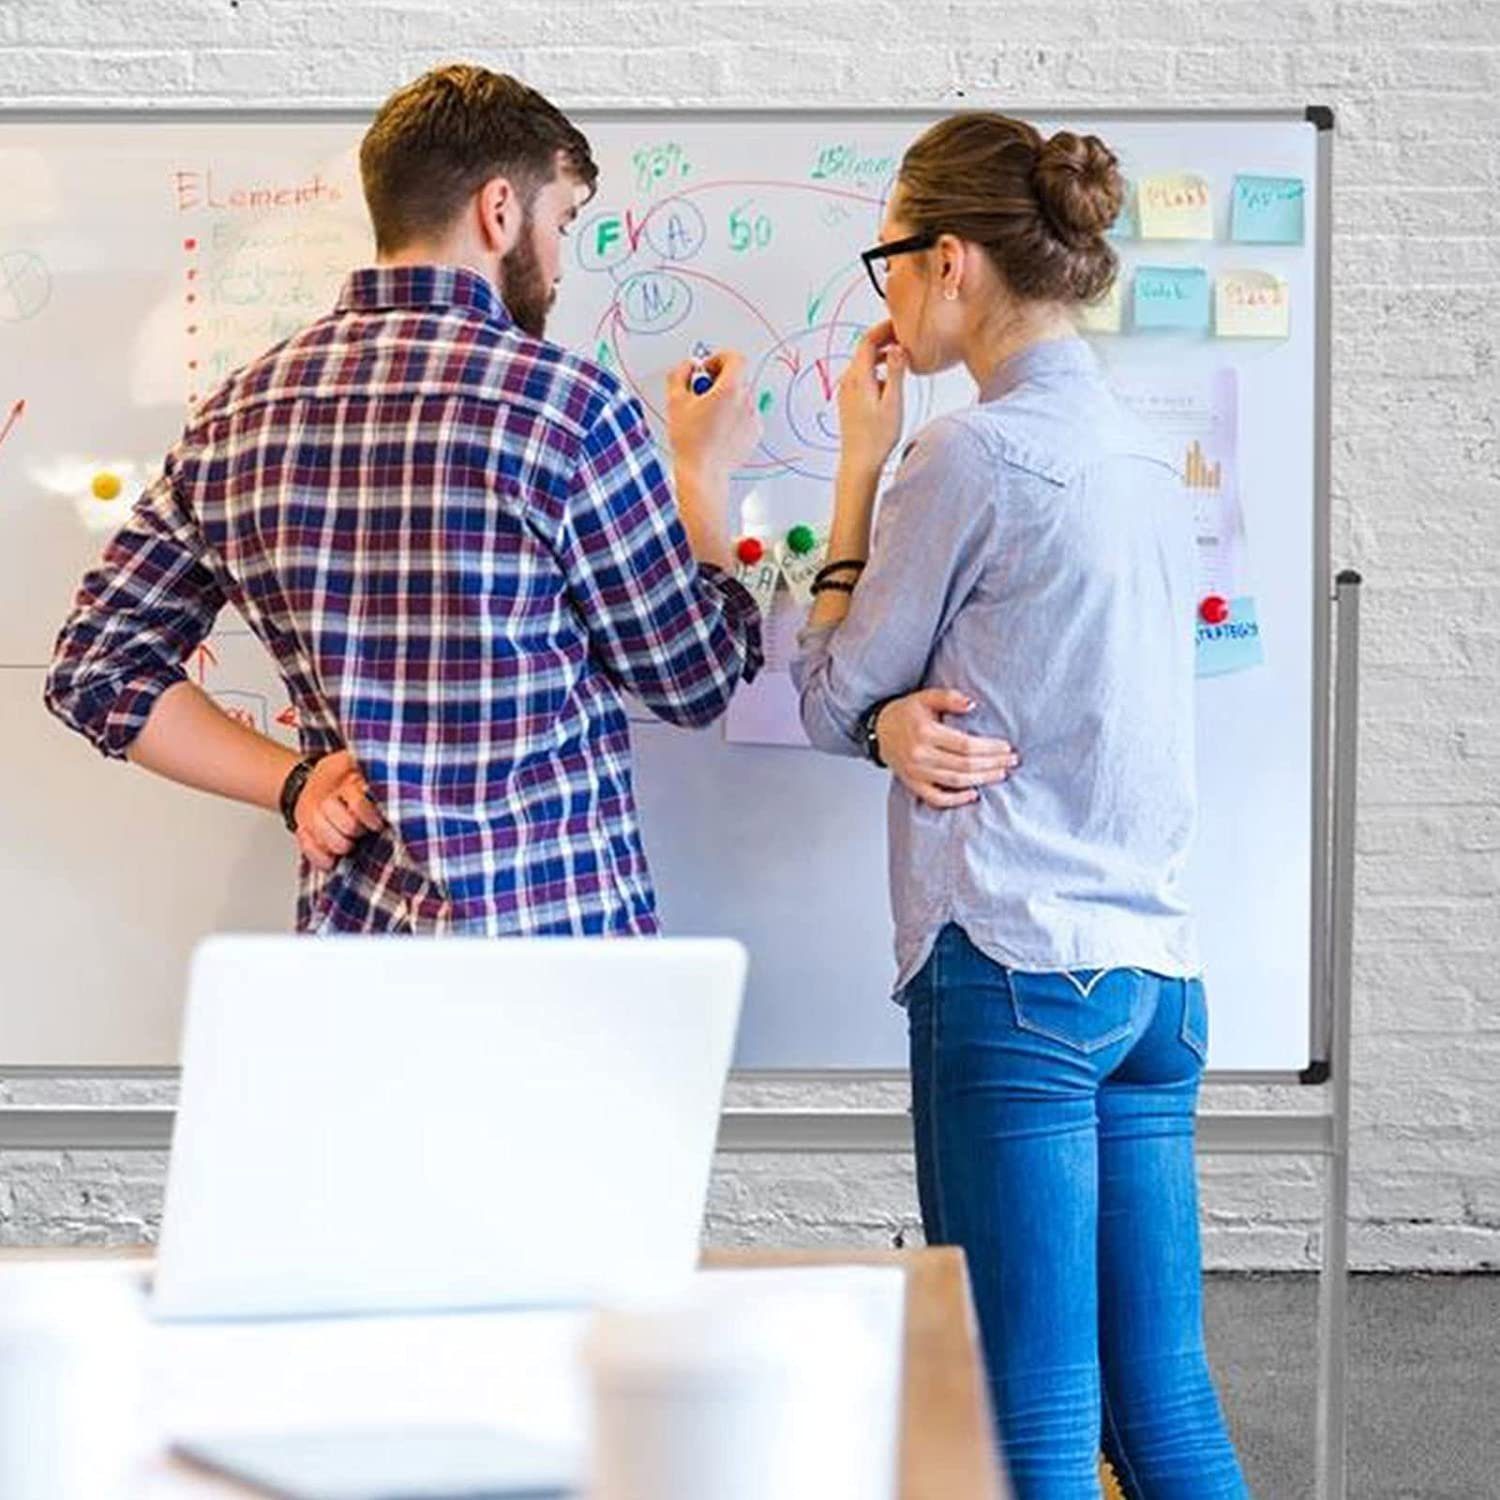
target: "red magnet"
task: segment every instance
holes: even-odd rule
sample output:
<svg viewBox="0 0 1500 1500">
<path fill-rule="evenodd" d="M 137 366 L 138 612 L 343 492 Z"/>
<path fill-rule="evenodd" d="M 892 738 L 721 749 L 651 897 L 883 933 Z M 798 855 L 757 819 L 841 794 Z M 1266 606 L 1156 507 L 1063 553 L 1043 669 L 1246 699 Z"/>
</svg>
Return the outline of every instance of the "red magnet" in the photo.
<svg viewBox="0 0 1500 1500">
<path fill-rule="evenodd" d="M 1199 608 L 1199 615 L 1205 623 L 1211 625 L 1219 625 L 1228 620 L 1231 611 L 1228 601 L 1219 595 L 1208 595 L 1201 601 Z"/>
<path fill-rule="evenodd" d="M 739 540 L 736 549 L 736 556 L 741 563 L 747 566 L 754 566 L 762 560 L 765 551 L 763 543 L 757 538 L 752 536 L 747 536 Z"/>
</svg>

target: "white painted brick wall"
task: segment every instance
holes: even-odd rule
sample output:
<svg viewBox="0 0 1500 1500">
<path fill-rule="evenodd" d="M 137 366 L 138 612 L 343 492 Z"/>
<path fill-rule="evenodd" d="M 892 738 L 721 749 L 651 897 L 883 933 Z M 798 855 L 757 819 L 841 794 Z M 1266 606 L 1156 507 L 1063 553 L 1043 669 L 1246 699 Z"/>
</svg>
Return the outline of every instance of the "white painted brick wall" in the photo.
<svg viewBox="0 0 1500 1500">
<path fill-rule="evenodd" d="M 1080 105 L 1333 105 L 1338 112 L 1334 344 L 1334 560 L 1366 571 L 1354 1125 L 1354 1261 L 1365 1268 L 1500 1266 L 1500 454 L 1496 374 L 1500 305 L 1500 7 L 1494 0 L 958 0 L 948 4 L 829 0 L 822 4 L 439 0 L 0 0 L 0 101 L 6 104 L 369 102 L 432 62 L 463 55 L 520 73 L 563 104 L 756 103 Z M 909 1159 L 852 1155 L 722 1159 L 712 1188 L 711 1233 L 718 1242 L 884 1242 L 915 1227 Z M 162 1161 L 157 1156 L 13 1153 L 0 1162 L 0 1241 L 121 1241 L 149 1236 L 158 1215 Z M 1317 1253 L 1318 1167 L 1292 1158 L 1205 1160 L 1205 1243 L 1214 1266 L 1302 1267 Z M 0 1081 L 0 1102 L 160 1096 L 160 1086 Z M 780 1086 L 774 1098 L 825 1107 L 868 1099 L 868 1088 Z M 1226 1089 L 1211 1094 L 1210 1106 L 1308 1108 L 1306 1097 Z"/>
</svg>

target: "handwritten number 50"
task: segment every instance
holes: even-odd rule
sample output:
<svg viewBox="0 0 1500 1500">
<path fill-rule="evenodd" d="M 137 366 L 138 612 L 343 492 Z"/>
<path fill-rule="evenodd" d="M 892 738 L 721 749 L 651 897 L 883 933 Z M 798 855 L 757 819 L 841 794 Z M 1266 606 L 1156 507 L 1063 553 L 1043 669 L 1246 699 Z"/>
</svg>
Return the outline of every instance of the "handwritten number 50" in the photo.
<svg viewBox="0 0 1500 1500">
<path fill-rule="evenodd" d="M 742 211 L 748 204 L 742 203 L 731 210 L 728 220 L 730 246 L 733 251 L 743 253 L 753 249 L 763 249 L 769 245 L 772 237 L 772 224 L 765 214 L 746 215 Z"/>
</svg>

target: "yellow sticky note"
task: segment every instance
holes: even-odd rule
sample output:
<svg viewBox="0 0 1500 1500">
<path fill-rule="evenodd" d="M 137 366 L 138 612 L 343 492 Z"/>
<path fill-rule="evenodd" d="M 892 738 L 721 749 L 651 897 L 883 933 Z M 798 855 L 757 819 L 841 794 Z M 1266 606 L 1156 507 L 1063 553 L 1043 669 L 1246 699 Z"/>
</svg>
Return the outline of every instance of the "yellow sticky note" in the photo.
<svg viewBox="0 0 1500 1500">
<path fill-rule="evenodd" d="M 1290 298 L 1287 283 L 1274 273 L 1261 270 L 1237 270 L 1223 273 L 1217 278 L 1215 292 L 1215 330 L 1218 337 L 1279 339 L 1288 338 L 1290 331 Z"/>
<path fill-rule="evenodd" d="M 1174 240 L 1212 240 L 1214 236 L 1213 207 L 1210 186 L 1205 178 L 1192 173 L 1175 173 L 1147 177 L 1141 180 L 1138 191 L 1139 228 L 1141 239 Z"/>
<path fill-rule="evenodd" d="M 1121 278 L 1117 276 L 1105 296 L 1094 303 L 1081 305 L 1078 310 L 1078 325 L 1081 331 L 1093 333 L 1117 333 L 1121 332 L 1123 301 L 1121 287 Z"/>
</svg>

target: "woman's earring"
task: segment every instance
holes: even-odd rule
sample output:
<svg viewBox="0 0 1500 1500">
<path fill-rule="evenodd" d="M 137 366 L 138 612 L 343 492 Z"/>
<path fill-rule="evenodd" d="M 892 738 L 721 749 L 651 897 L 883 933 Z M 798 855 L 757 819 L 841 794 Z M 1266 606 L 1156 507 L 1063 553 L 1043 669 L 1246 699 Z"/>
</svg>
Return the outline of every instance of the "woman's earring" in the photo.
<svg viewBox="0 0 1500 1500">
<path fill-rule="evenodd" d="M 944 299 L 950 301 L 956 300 L 957 294 L 956 288 L 950 286 L 944 290 Z"/>
</svg>

